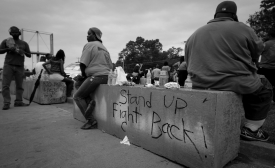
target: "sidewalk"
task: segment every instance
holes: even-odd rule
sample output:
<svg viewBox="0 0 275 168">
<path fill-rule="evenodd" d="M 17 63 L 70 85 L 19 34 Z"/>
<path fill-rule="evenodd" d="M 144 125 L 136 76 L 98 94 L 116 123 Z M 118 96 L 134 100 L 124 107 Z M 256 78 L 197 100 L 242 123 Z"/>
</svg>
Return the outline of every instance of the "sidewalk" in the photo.
<svg viewBox="0 0 275 168">
<path fill-rule="evenodd" d="M 73 104 L 69 103 L 50 105 L 41 105 L 34 103 L 27 107 L 13 107 L 14 95 L 10 110 L 2 110 L 3 102 L 2 94 L 0 96 L 0 105 L 1 109 L 0 114 L 0 144 L 0 168 L 12 168 L 16 167 L 25 168 L 75 168 L 147 168 L 179 168 L 184 166 L 177 164 L 134 145 L 129 146 L 120 144 L 121 139 L 105 133 L 100 130 L 81 130 L 82 123 L 74 119 L 72 115 L 73 109 Z M 250 160 L 246 155 L 240 154 L 238 158 L 228 164 L 225 168 L 267 168 L 256 160 Z M 29 102 L 25 100 L 24 102 Z"/>
</svg>

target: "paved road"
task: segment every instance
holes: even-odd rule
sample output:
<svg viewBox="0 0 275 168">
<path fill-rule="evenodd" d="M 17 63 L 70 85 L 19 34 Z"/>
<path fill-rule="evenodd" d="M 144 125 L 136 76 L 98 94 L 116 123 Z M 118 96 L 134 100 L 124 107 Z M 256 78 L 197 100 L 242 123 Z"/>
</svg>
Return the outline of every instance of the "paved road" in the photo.
<svg viewBox="0 0 275 168">
<path fill-rule="evenodd" d="M 73 105 L 69 103 L 53 105 L 40 105 L 33 103 L 27 107 L 13 107 L 13 103 L 9 110 L 1 110 L 0 115 L 0 168 L 179 168 L 184 166 L 177 164 L 134 145 L 129 146 L 120 144 L 121 140 L 111 135 L 105 133 L 100 130 L 84 130 L 78 129 L 84 124 L 72 118 Z M 246 160 L 240 156 L 228 165 L 225 168 L 247 168 L 251 167 L 258 168 L 263 168 L 263 166 L 257 166 Z M 0 105 L 2 109 L 3 103 L 2 95 L 0 95 Z"/>
</svg>

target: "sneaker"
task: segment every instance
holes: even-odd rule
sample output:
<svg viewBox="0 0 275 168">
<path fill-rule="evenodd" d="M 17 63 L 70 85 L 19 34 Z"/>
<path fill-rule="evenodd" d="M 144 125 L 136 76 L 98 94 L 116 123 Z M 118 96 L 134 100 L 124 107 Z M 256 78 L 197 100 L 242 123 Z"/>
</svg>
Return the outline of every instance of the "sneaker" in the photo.
<svg viewBox="0 0 275 168">
<path fill-rule="evenodd" d="M 262 130 L 261 127 L 256 131 L 253 131 L 249 128 L 243 126 L 241 129 L 241 138 L 245 139 L 243 140 L 256 141 L 262 141 L 264 142 L 268 140 L 269 138 L 269 137 L 268 133 Z"/>
<path fill-rule="evenodd" d="M 81 128 L 81 129 L 85 130 L 92 129 L 96 129 L 97 127 L 97 121 L 96 120 L 92 121 L 88 120 L 88 122 L 84 124 Z"/>
<path fill-rule="evenodd" d="M 29 105 L 22 102 L 15 102 L 14 104 L 14 108 L 15 107 L 27 106 Z"/>
<path fill-rule="evenodd" d="M 11 107 L 10 106 L 9 104 L 4 104 L 3 108 L 1 109 L 3 110 L 7 110 Z"/>
</svg>

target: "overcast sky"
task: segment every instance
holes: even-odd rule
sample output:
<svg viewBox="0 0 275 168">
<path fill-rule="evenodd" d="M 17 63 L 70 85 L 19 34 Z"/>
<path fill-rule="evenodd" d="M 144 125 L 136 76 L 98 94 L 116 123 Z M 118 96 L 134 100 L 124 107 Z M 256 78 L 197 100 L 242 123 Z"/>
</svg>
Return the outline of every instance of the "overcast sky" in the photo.
<svg viewBox="0 0 275 168">
<path fill-rule="evenodd" d="M 65 65 L 77 61 L 81 54 L 83 47 L 86 43 L 87 30 L 91 27 L 98 27 L 103 33 L 102 37 L 103 43 L 110 53 L 112 61 L 115 63 L 118 59 L 118 54 L 126 45 L 130 40 L 134 41 L 139 35 L 147 40 L 159 39 L 163 46 L 163 51 L 173 47 L 184 47 L 182 42 L 187 40 L 188 38 L 195 30 L 204 25 L 213 18 L 217 5 L 223 0 L 23 0 L 0 0 L 0 39 L 1 41 L 9 37 L 8 29 L 12 26 L 16 26 L 21 29 L 28 29 L 38 31 L 53 33 L 54 39 L 54 54 L 60 49 L 64 49 L 66 56 Z M 24 32 L 24 41 L 29 43 L 31 51 L 50 52 L 50 39 L 48 35 L 39 34 L 38 39 L 36 34 L 28 32 Z M 246 23 L 249 16 L 259 10 L 260 0 L 235 0 L 238 7 L 237 14 L 240 22 Z M 25 64 L 30 70 L 33 62 L 37 61 L 26 57 Z M 5 54 L 0 54 L 0 67 L 3 67 Z"/>
</svg>

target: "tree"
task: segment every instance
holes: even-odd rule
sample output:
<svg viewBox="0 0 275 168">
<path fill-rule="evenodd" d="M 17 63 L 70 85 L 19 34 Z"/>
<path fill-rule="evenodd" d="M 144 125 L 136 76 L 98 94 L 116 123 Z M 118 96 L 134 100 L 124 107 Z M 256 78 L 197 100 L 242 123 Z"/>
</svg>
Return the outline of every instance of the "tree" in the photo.
<svg viewBox="0 0 275 168">
<path fill-rule="evenodd" d="M 252 15 L 250 15 L 248 20 L 247 21 L 254 30 L 255 30 L 256 34 L 264 40 L 268 39 L 267 38 L 267 32 L 271 29 L 275 29 L 275 1 L 273 0 L 262 0 L 260 6 L 260 11 L 256 12 Z"/>
<path fill-rule="evenodd" d="M 166 51 L 162 51 L 162 45 L 159 40 L 160 39 L 150 40 L 145 40 L 145 39 L 141 37 L 137 37 L 135 41 L 130 41 L 126 44 L 126 48 L 125 48 L 119 53 L 118 60 L 116 63 L 117 67 L 123 65 L 123 59 L 124 61 L 124 69 L 127 73 L 132 71 L 134 66 L 138 63 L 142 63 L 143 65 L 143 69 L 151 68 L 155 66 L 157 65 L 155 64 L 163 64 L 164 61 L 167 61 L 167 59 L 171 59 L 178 58 L 180 57 L 180 53 L 184 50 L 180 47 L 176 48 L 174 47 L 170 48 Z"/>
<path fill-rule="evenodd" d="M 126 44 L 126 48 L 123 49 L 119 54 L 119 55 L 118 59 L 121 60 L 121 58 L 124 58 L 124 64 L 128 66 L 125 66 L 125 71 L 129 70 L 131 68 L 137 63 L 151 62 L 159 59 L 160 54 L 161 56 L 162 49 L 162 45 L 159 41 L 159 39 L 151 40 L 145 40 L 145 39 L 141 37 L 137 37 L 136 40 L 137 41 L 130 41 Z M 118 60 L 117 63 L 119 63 Z"/>
<path fill-rule="evenodd" d="M 180 57 L 180 53 L 184 50 L 183 49 L 179 47 L 177 48 L 173 47 L 171 48 L 170 48 L 167 50 L 168 58 L 175 58 Z"/>
</svg>

